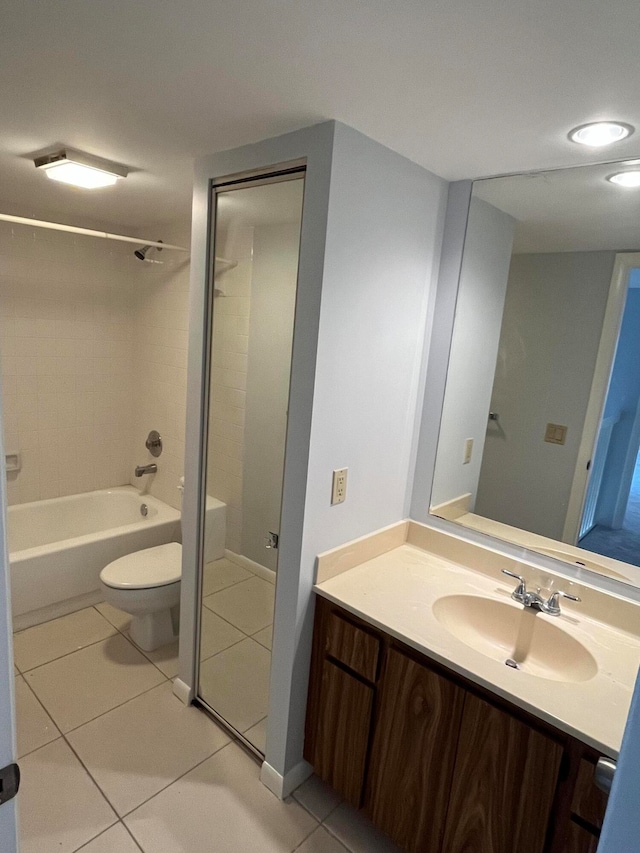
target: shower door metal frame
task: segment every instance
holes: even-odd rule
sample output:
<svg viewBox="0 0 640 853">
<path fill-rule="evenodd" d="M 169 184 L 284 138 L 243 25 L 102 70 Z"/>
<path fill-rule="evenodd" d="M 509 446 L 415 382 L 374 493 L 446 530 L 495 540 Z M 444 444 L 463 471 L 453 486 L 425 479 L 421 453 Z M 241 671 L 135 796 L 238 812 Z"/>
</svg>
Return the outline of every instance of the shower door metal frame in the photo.
<svg viewBox="0 0 640 853">
<path fill-rule="evenodd" d="M 302 160 L 279 167 L 222 178 L 210 182 L 208 205 L 208 235 L 206 281 L 206 297 L 203 321 L 203 339 L 201 385 L 200 429 L 198 449 L 198 486 L 197 597 L 198 605 L 196 615 L 194 676 L 192 702 L 201 707 L 237 739 L 253 754 L 261 760 L 265 755 L 255 746 L 200 695 L 200 659 L 202 592 L 204 558 L 204 540 L 205 536 L 204 509 L 206 502 L 207 465 L 209 445 L 208 432 L 210 412 L 215 282 L 214 277 L 215 271 L 217 212 L 217 196 L 221 193 L 306 178 L 306 163 Z M 301 215 L 304 210 L 304 194 Z"/>
</svg>

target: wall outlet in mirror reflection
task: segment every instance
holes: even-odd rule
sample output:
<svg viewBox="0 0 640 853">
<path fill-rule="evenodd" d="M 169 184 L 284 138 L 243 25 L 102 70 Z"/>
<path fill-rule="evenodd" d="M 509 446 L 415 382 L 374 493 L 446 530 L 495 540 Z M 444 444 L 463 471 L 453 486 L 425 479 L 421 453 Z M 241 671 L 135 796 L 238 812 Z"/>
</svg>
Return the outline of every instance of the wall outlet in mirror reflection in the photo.
<svg viewBox="0 0 640 853">
<path fill-rule="evenodd" d="M 567 430 L 567 426 L 550 423 L 547 423 L 544 439 L 545 442 L 561 445 L 564 445 L 566 441 Z"/>
</svg>

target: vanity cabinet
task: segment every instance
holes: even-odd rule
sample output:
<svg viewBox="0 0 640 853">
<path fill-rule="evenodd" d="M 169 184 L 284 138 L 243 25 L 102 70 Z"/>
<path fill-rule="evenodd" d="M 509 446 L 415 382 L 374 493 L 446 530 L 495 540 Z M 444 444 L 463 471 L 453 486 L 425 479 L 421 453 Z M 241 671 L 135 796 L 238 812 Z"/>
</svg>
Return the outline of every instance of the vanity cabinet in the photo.
<svg viewBox="0 0 640 853">
<path fill-rule="evenodd" d="M 305 755 L 317 774 L 354 806 L 361 809 L 404 850 L 429 853 L 594 853 L 607 801 L 592 782 L 597 757 L 590 748 L 452 672 L 318 596 L 306 726 Z"/>
</svg>

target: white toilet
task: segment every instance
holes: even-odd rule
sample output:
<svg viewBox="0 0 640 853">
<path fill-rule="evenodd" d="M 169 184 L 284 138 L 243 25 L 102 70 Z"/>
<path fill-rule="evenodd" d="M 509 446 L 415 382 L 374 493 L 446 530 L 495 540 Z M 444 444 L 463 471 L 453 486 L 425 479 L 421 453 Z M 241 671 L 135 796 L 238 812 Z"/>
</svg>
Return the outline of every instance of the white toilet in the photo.
<svg viewBox="0 0 640 853">
<path fill-rule="evenodd" d="M 128 554 L 106 565 L 100 573 L 101 586 L 105 600 L 114 607 L 132 615 L 129 632 L 132 639 L 142 650 L 151 651 L 171 642 L 179 635 L 179 613 L 182 549 L 180 543 L 170 542 Z M 207 495 L 205 519 L 205 550 L 204 561 L 209 562 L 223 557 L 225 552 L 226 504 Z"/>
</svg>

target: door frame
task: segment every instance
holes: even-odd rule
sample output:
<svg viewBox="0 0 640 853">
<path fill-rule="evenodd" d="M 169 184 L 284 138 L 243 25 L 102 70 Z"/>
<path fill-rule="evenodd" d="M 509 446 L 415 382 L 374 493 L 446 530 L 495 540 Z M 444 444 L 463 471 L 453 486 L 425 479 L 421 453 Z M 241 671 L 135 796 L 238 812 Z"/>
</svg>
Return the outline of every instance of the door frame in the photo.
<svg viewBox="0 0 640 853">
<path fill-rule="evenodd" d="M 17 761 L 16 719 L 15 712 L 15 687 L 11 601 L 10 568 L 8 542 L 6 473 L 2 398 L 2 387 L 0 382 L 0 698 L 0 767 L 4 767 Z M 9 853 L 14 853 L 19 850 L 17 799 L 15 797 L 0 806 L 0 849 Z"/>
<path fill-rule="evenodd" d="M 562 536 L 562 541 L 573 545 L 577 543 L 590 475 L 590 471 L 587 467 L 594 453 L 610 383 L 613 365 L 617 349 L 620 331 L 627 295 L 630 271 L 634 268 L 640 267 L 640 253 L 636 252 L 616 253 L 611 280 L 589 400 L 586 412 Z"/>
</svg>

